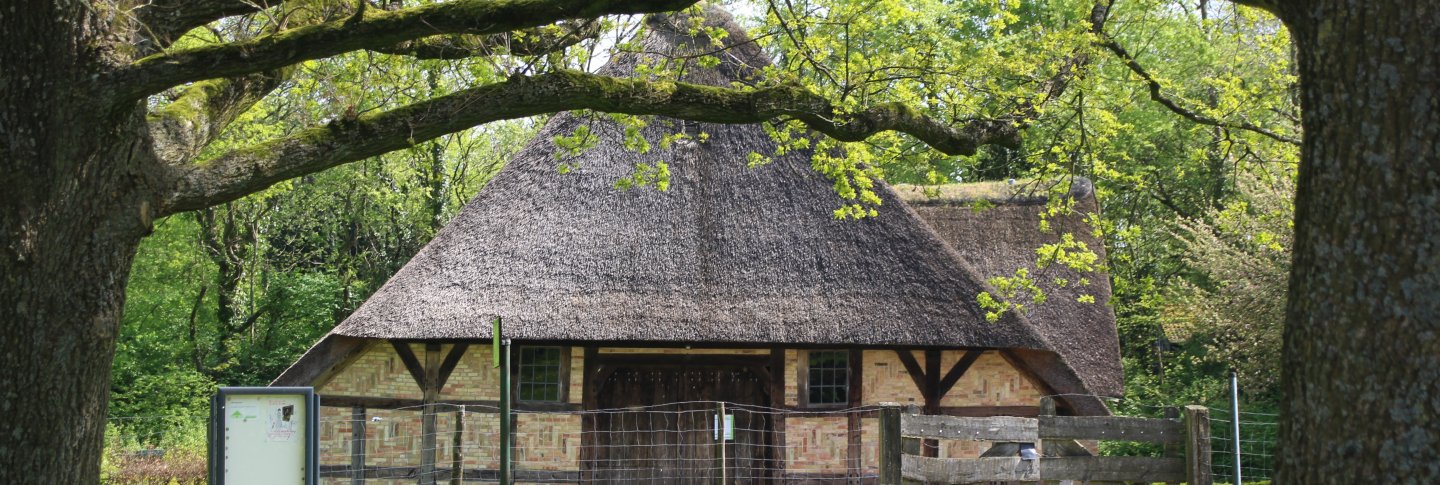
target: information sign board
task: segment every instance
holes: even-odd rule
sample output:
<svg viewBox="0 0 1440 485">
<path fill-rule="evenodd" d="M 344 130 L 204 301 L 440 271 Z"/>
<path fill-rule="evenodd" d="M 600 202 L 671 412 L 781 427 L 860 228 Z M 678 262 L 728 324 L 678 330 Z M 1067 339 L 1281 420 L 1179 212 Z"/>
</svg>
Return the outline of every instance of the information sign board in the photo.
<svg viewBox="0 0 1440 485">
<path fill-rule="evenodd" d="M 318 482 L 318 397 L 310 387 L 224 387 L 212 399 L 210 429 L 210 483 L 214 485 L 285 484 L 312 485 Z"/>
</svg>

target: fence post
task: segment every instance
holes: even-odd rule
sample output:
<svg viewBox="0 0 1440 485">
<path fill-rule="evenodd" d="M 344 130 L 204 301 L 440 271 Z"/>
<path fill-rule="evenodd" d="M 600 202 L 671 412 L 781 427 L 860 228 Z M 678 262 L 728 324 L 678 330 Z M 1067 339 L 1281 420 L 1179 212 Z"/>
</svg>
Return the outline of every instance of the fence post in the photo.
<svg viewBox="0 0 1440 485">
<path fill-rule="evenodd" d="M 714 436 L 716 439 L 714 457 L 717 461 L 718 474 L 717 476 L 719 485 L 723 485 L 727 482 L 726 453 L 725 445 L 726 441 L 725 430 L 726 418 L 725 403 L 721 400 L 717 405 L 717 412 L 714 422 Z"/>
<path fill-rule="evenodd" d="M 1054 440 L 1039 440 L 1038 444 L 1041 456 L 1048 457 L 1061 456 L 1060 443 Z M 1039 410 L 1038 415 L 1041 417 L 1057 415 L 1057 406 L 1054 397 L 1048 396 L 1042 396 L 1039 405 Z M 1061 482 L 1048 480 L 1043 480 L 1043 473 L 1041 484 L 1055 484 Z"/>
<path fill-rule="evenodd" d="M 1184 423 L 1186 440 L 1185 447 L 1185 457 L 1187 482 L 1191 485 L 1212 485 L 1210 425 L 1209 410 L 1206 406 L 1189 405 L 1184 407 Z"/>
<path fill-rule="evenodd" d="M 880 404 L 879 419 L 879 484 L 884 485 L 900 485 L 902 476 L 901 471 L 902 438 L 900 431 L 902 418 L 900 406 L 896 403 L 886 402 Z"/>
<path fill-rule="evenodd" d="M 365 481 L 365 460 L 366 414 L 366 407 L 352 407 L 351 412 L 351 485 L 363 485 Z"/>
<path fill-rule="evenodd" d="M 1231 374 L 1231 413 L 1233 452 L 1233 457 L 1234 481 L 1235 485 L 1239 485 L 1243 483 L 1242 472 L 1241 449 L 1240 418 L 1238 400 L 1238 373 L 1232 369 Z"/>
<path fill-rule="evenodd" d="M 465 408 L 464 404 L 456 407 L 453 429 L 452 450 L 452 462 L 451 485 L 461 485 L 463 481 L 463 461 L 462 457 Z"/>
<path fill-rule="evenodd" d="M 1167 443 L 1163 446 L 1164 450 L 1163 455 L 1168 458 L 1184 458 L 1184 453 L 1182 445 L 1177 443 Z M 1164 410 L 1164 419 L 1177 421 L 1181 420 L 1181 413 L 1180 408 L 1173 406 L 1167 406 Z M 1178 482 L 1167 482 L 1168 485 L 1178 485 Z"/>
</svg>

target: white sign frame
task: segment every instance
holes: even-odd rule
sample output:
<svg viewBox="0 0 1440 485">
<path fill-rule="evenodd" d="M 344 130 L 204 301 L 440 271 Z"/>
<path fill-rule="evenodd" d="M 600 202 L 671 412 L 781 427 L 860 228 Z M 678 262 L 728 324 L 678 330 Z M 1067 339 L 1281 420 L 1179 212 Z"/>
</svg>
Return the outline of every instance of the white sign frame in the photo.
<svg viewBox="0 0 1440 485">
<path fill-rule="evenodd" d="M 277 484 L 318 485 L 319 398 L 312 387 L 222 387 L 212 396 L 209 432 L 209 484 L 217 485 Z"/>
</svg>

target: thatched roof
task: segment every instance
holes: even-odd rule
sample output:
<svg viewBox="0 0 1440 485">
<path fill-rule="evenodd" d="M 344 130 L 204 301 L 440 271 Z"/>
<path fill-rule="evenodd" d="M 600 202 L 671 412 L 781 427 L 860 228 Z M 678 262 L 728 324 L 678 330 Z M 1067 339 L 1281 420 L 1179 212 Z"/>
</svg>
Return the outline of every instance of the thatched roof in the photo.
<svg viewBox="0 0 1440 485">
<path fill-rule="evenodd" d="M 773 154 L 775 144 L 760 126 L 688 123 L 660 118 L 641 131 L 656 148 L 641 155 L 622 147 L 623 129 L 605 117 L 588 118 L 568 113 L 556 115 L 424 249 L 296 365 L 333 353 L 326 342 L 353 339 L 490 339 L 491 319 L 503 316 L 503 336 L 517 340 L 891 346 L 930 346 L 1017 349 L 1022 359 L 1053 367 L 1045 381 L 1059 392 L 1085 392 L 1090 379 L 1065 366 L 1045 327 L 1013 313 L 995 323 L 986 322 L 975 298 L 985 287 L 981 275 L 886 186 L 877 189 L 883 201 L 880 217 L 841 222 L 831 215 L 840 202 L 829 179 L 812 170 L 808 152 L 793 151 L 757 168 L 746 168 L 749 153 Z M 744 81 L 769 62 L 725 13 L 711 10 L 706 21 L 731 30 L 719 68 L 687 67 L 685 81 L 722 86 Z M 664 17 L 652 19 L 640 52 L 694 52 L 683 22 Z M 650 188 L 616 190 L 615 181 L 633 173 L 636 163 L 667 162 L 671 172 L 668 192 Z M 570 134 L 586 123 L 599 142 L 577 155 L 566 156 L 553 140 Z M 615 56 L 603 73 L 628 76 L 647 54 Z M 681 141 L 660 149 L 660 138 L 682 127 L 690 134 L 708 133 L 706 142 Z M 557 173 L 561 162 L 576 167 L 571 173 Z M 1113 324 L 1104 338 L 1115 347 Z M 293 367 L 278 383 L 296 375 Z"/>
<path fill-rule="evenodd" d="M 1080 375 L 1092 393 L 1119 396 L 1123 384 L 1114 311 L 1108 304 L 1111 293 L 1108 277 L 1105 273 L 1080 273 L 1056 264 L 1041 270 L 1036 268 L 1037 248 L 1059 242 L 1064 234 L 1070 234 L 1104 259 L 1105 247 L 1084 218 L 1099 211 L 1091 182 L 1083 177 L 1065 181 L 1020 181 L 955 184 L 933 187 L 896 186 L 896 193 L 985 278 L 1014 275 L 1017 268 L 1025 268 L 1046 295 L 1046 302 L 1026 309 L 1026 317 Z M 1074 206 L 1049 218 L 1049 231 L 1042 230 L 1041 217 L 1051 189 L 1070 189 L 1064 196 L 1075 200 Z M 1094 303 L 1080 301 L 1082 296 L 1093 296 Z M 1066 286 L 1056 284 L 1056 278 L 1066 280 Z M 1089 285 L 1080 285 L 1081 279 L 1089 279 Z"/>
</svg>

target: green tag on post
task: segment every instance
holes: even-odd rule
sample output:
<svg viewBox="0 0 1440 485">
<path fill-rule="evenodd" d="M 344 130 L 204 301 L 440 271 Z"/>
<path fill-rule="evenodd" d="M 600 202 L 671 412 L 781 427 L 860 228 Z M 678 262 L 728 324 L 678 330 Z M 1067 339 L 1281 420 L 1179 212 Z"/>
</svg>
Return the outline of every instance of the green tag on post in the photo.
<svg viewBox="0 0 1440 485">
<path fill-rule="evenodd" d="M 492 348 L 493 368 L 500 368 L 500 319 L 497 315 L 493 322 L 492 329 Z"/>
</svg>

